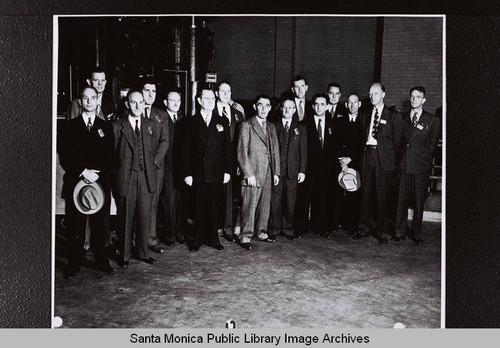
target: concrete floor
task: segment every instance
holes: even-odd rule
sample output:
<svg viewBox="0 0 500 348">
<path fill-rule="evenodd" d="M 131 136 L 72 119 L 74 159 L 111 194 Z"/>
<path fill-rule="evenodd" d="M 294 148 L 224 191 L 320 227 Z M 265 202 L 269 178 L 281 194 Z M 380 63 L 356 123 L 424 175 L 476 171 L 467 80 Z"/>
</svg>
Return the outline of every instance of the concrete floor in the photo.
<svg viewBox="0 0 500 348">
<path fill-rule="evenodd" d="M 281 237 L 276 244 L 253 242 L 253 250 L 248 251 L 221 238 L 225 250 L 220 251 L 204 246 L 197 252 L 189 252 L 186 246 L 177 244 L 173 247 L 166 247 L 165 253 L 155 256 L 159 262 L 153 266 L 131 259 L 128 269 L 122 269 L 112 262 L 116 274 L 109 276 L 84 266 L 76 277 L 68 280 L 63 278 L 62 272 L 65 266 L 64 251 L 64 236 L 58 234 L 57 241 L 55 280 L 55 315 L 63 319 L 62 327 L 79 328 L 98 327 L 109 328 L 223 328 L 227 319 L 234 319 L 238 328 L 391 328 L 399 321 L 409 328 L 440 328 L 441 284 L 441 223 L 424 222 L 424 245 L 419 247 L 410 240 L 382 245 L 372 237 L 354 241 L 342 233 L 327 241 L 313 234 L 307 234 L 303 239 L 291 241 Z"/>
</svg>

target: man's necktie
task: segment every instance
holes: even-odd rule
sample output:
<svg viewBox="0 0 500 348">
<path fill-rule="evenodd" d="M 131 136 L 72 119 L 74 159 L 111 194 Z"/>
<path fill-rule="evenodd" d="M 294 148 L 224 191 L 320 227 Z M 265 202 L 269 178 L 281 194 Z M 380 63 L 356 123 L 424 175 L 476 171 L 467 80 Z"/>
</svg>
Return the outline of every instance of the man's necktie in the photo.
<svg viewBox="0 0 500 348">
<path fill-rule="evenodd" d="M 375 139 L 377 139 L 377 134 L 378 130 L 379 120 L 378 109 L 375 109 L 375 113 L 373 123 L 372 133 L 372 137 Z"/>
<path fill-rule="evenodd" d="M 88 119 L 87 128 L 90 133 L 92 127 L 91 118 L 89 117 Z"/>
<path fill-rule="evenodd" d="M 173 116 L 173 123 L 175 124 L 177 121 L 177 116 L 175 113 Z"/>
<path fill-rule="evenodd" d="M 319 139 L 322 149 L 323 147 L 323 134 L 322 123 L 322 119 L 319 119 L 318 122 L 318 131 Z"/>
<path fill-rule="evenodd" d="M 140 134 L 140 130 L 138 125 L 139 121 L 137 120 L 136 119 L 135 133 L 138 137 Z"/>
<path fill-rule="evenodd" d="M 209 120 L 207 115 L 206 117 L 204 117 L 205 122 L 208 127 L 209 125 Z"/>
<path fill-rule="evenodd" d="M 267 121 L 263 121 L 262 123 L 262 127 L 265 135 L 266 133 L 267 135 L 266 122 Z"/>
<path fill-rule="evenodd" d="M 288 133 L 289 129 L 289 121 L 286 121 L 285 126 L 285 132 Z"/>
<path fill-rule="evenodd" d="M 304 115 L 303 101 L 301 100 L 300 99 L 299 106 L 299 117 L 302 119 Z"/>
<path fill-rule="evenodd" d="M 412 119 L 413 127 L 416 127 L 418 122 L 417 116 L 417 112 L 415 112 L 413 117 Z"/>
<path fill-rule="evenodd" d="M 227 111 L 227 107 L 225 105 L 223 108 L 223 116 L 225 116 L 228 120 L 230 125 L 231 121 L 231 118 L 228 113 Z"/>
<path fill-rule="evenodd" d="M 146 118 L 150 118 L 149 109 L 149 107 L 146 107 L 145 110 L 145 116 Z"/>
</svg>

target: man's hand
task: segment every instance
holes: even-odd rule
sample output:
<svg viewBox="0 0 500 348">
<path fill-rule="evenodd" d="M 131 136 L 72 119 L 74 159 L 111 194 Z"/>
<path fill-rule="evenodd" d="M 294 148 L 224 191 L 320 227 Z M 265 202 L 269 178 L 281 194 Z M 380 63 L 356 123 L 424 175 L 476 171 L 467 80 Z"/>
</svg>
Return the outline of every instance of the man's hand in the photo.
<svg viewBox="0 0 500 348">
<path fill-rule="evenodd" d="M 274 186 L 278 185 L 279 181 L 279 177 L 278 175 L 274 175 Z"/>
<path fill-rule="evenodd" d="M 256 187 L 256 179 L 255 175 L 253 175 L 247 178 L 247 180 L 248 186 L 252 187 Z"/>
<path fill-rule="evenodd" d="M 90 184 L 98 180 L 99 179 L 99 175 L 97 174 L 101 171 L 100 170 L 88 169 L 84 169 L 84 170 L 81 175 L 83 178 L 83 179 L 86 184 Z"/>
<path fill-rule="evenodd" d="M 192 176 L 188 176 L 184 178 L 184 182 L 187 184 L 185 185 L 192 186 L 193 182 L 193 178 Z"/>
<path fill-rule="evenodd" d="M 299 173 L 298 176 L 298 183 L 302 183 L 305 179 L 305 174 L 303 173 Z"/>
<path fill-rule="evenodd" d="M 225 184 L 229 182 L 230 178 L 230 174 L 226 173 L 224 173 L 224 178 L 223 183 Z"/>
</svg>

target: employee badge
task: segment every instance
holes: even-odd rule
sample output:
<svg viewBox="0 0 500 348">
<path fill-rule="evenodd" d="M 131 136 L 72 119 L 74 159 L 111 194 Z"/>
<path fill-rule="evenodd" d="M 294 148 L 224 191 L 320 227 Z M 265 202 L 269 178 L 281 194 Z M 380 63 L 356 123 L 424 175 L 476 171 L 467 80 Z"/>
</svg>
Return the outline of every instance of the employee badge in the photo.
<svg viewBox="0 0 500 348">
<path fill-rule="evenodd" d="M 217 124 L 216 127 L 218 132 L 222 132 L 224 129 L 222 125 L 221 124 Z"/>
<path fill-rule="evenodd" d="M 420 130 L 424 129 L 422 128 L 424 127 L 420 124 L 417 124 L 417 128 Z"/>
<path fill-rule="evenodd" d="M 103 129 L 99 129 L 98 132 L 98 133 L 100 137 L 104 137 L 105 136 L 103 131 L 101 130 Z"/>
<path fill-rule="evenodd" d="M 332 129 L 330 128 L 328 128 L 328 131 L 329 135 L 332 135 Z"/>
<path fill-rule="evenodd" d="M 148 130 L 151 135 L 153 134 L 153 132 L 151 126 L 148 126 Z"/>
<path fill-rule="evenodd" d="M 295 135 L 299 135 L 299 131 L 296 127 L 294 130 Z"/>
<path fill-rule="evenodd" d="M 381 119 L 380 122 L 381 124 L 385 124 L 388 122 L 384 119 Z"/>
</svg>

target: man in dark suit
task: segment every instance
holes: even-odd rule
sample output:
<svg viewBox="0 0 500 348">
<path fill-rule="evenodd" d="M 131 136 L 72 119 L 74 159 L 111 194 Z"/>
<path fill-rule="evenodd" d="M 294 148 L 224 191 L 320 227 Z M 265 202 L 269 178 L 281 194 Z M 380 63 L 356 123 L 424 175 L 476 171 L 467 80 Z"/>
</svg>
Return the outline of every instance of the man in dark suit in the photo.
<svg viewBox="0 0 500 348">
<path fill-rule="evenodd" d="M 86 80 L 88 86 L 92 86 L 97 90 L 98 96 L 97 100 L 97 104 L 95 112 L 98 117 L 103 120 L 109 120 L 113 119 L 113 114 L 115 111 L 112 101 L 104 96 L 104 92 L 107 81 L 106 78 L 106 74 L 104 69 L 99 67 L 94 67 L 91 71 L 88 78 Z M 80 116 L 82 112 L 82 106 L 78 99 L 74 99 L 70 104 L 67 111 L 67 119 L 72 119 Z"/>
<path fill-rule="evenodd" d="M 296 111 L 294 115 L 294 119 L 300 122 L 308 117 L 313 115 L 313 104 L 311 100 L 306 100 L 306 94 L 308 87 L 307 80 L 301 75 L 296 75 L 292 80 L 292 85 L 291 89 L 294 95 L 294 99 L 296 106 Z"/>
<path fill-rule="evenodd" d="M 278 234 L 284 235 L 287 239 L 294 240 L 295 236 L 293 225 L 297 193 L 297 186 L 305 180 L 305 176 L 307 163 L 307 136 L 305 126 L 293 120 L 293 115 L 296 110 L 295 101 L 290 98 L 281 101 L 281 108 L 282 117 L 276 124 L 276 129 L 279 145 L 281 179 L 276 186 L 272 187 L 271 213 L 268 231 L 269 239 L 275 239 Z"/>
<path fill-rule="evenodd" d="M 193 186 L 194 202 L 194 236 L 193 241 L 189 243 L 189 250 L 196 251 L 204 243 L 218 250 L 225 249 L 220 243 L 217 231 L 222 210 L 223 198 L 223 184 L 229 183 L 231 170 L 231 158 L 232 152 L 229 125 L 227 118 L 218 116 L 213 112 L 215 105 L 215 93 L 209 89 L 202 89 L 197 99 L 201 109 L 193 117 L 189 118 L 185 126 L 182 142 L 181 167 L 185 183 L 189 186 Z"/>
<path fill-rule="evenodd" d="M 363 132 L 361 128 L 361 120 L 358 114 L 361 103 L 357 95 L 352 94 L 347 98 L 346 107 L 348 113 L 344 115 L 338 114 L 335 120 L 337 126 L 337 130 L 339 146 L 339 163 L 336 168 L 334 179 L 337 178 L 341 171 L 347 166 L 359 172 L 361 167 L 362 152 L 364 147 L 363 140 Z M 338 220 L 343 229 L 353 235 L 358 232 L 359 222 L 359 208 L 360 190 L 349 192 L 341 188 L 340 185 L 335 185 L 338 193 L 335 197 L 334 211 L 338 216 Z"/>
<path fill-rule="evenodd" d="M 376 233 L 376 239 L 383 244 L 387 244 L 388 205 L 390 184 L 396 165 L 396 154 L 400 146 L 397 142 L 401 129 L 394 121 L 398 113 L 384 105 L 385 87 L 381 83 L 377 82 L 370 87 L 369 96 L 373 108 L 371 112 L 367 112 L 361 115 L 361 125 L 363 132 L 363 141 L 364 147 L 361 173 L 361 189 L 360 222 L 359 230 L 355 237 L 357 239 L 369 236 L 370 230 L 374 229 Z"/>
<path fill-rule="evenodd" d="M 241 233 L 238 237 L 240 245 L 247 250 L 251 249 L 251 238 L 263 241 L 275 242 L 267 235 L 271 200 L 271 187 L 279 183 L 280 167 L 279 146 L 276 131 L 274 124 L 267 122 L 266 119 L 271 108 L 270 96 L 262 94 L 256 97 L 253 106 L 256 111 L 256 116 L 242 122 L 238 141 L 237 158 L 243 176 L 241 182 L 242 207 L 241 216 L 242 221 Z"/>
<path fill-rule="evenodd" d="M 157 263 L 155 259 L 149 256 L 148 241 L 150 229 L 150 214 L 153 195 L 156 190 L 157 174 L 165 155 L 157 152 L 159 135 L 161 131 L 161 126 L 158 122 L 142 117 L 144 112 L 144 98 L 141 91 L 135 90 L 129 90 L 125 104 L 129 112 L 127 117 L 113 122 L 114 144 L 114 195 L 117 201 L 117 210 L 120 259 L 118 263 L 120 267 L 127 267 L 129 263 L 134 222 L 135 222 L 135 255 L 139 260 L 149 264 Z"/>
<path fill-rule="evenodd" d="M 296 212 L 298 234 L 301 238 L 309 229 L 308 223 L 309 205 L 311 208 L 311 230 L 315 233 L 325 238 L 330 238 L 329 230 L 331 230 L 332 226 L 331 210 L 333 201 L 330 193 L 332 185 L 336 183 L 333 179 L 334 166 L 338 156 L 337 152 L 336 135 L 334 122 L 326 116 L 328 96 L 324 93 L 317 93 L 312 100 L 315 114 L 304 121 L 307 133 L 307 175 L 304 185 L 303 194 L 300 198 L 300 211 Z"/>
<path fill-rule="evenodd" d="M 113 146 L 113 136 L 110 124 L 97 117 L 95 111 L 97 104 L 97 91 L 91 86 L 83 88 L 81 99 L 82 112 L 79 117 L 69 120 L 63 136 L 63 145 L 60 154 L 65 173 L 64 179 L 67 190 L 65 196 L 69 226 L 69 266 L 64 276 L 68 278 L 75 276 L 82 263 L 82 251 L 85 238 L 86 221 L 88 216 L 90 227 L 90 246 L 98 269 L 107 274 L 113 274 L 114 270 L 110 266 L 105 250 L 105 212 L 104 207 L 92 215 L 86 215 L 78 211 L 73 200 L 73 191 L 78 182 L 83 179 L 87 184 L 97 182 L 103 189 L 105 193 L 110 191 L 108 171 L 109 173 Z M 105 201 L 110 194 L 105 194 Z"/>
<path fill-rule="evenodd" d="M 342 90 L 340 84 L 336 83 L 337 82 L 333 82 L 328 84 L 327 90 L 327 94 L 329 98 L 329 101 L 327 107 L 327 115 L 330 119 L 334 120 L 340 115 L 346 115 L 347 111 L 344 106 L 340 102 L 341 94 Z"/>
<path fill-rule="evenodd" d="M 169 146 L 166 155 L 165 160 L 162 190 L 160 196 L 160 203 L 159 208 L 161 212 L 161 217 L 163 221 L 163 231 L 165 239 L 165 243 L 170 246 L 174 245 L 176 241 L 181 244 L 185 243 L 183 232 L 185 221 L 183 217 L 182 206 L 181 200 L 183 199 L 181 192 L 182 188 L 185 184 L 181 178 L 178 158 L 182 149 L 178 144 L 174 150 L 174 144 L 179 142 L 181 138 L 181 120 L 183 116 L 180 111 L 181 101 L 180 91 L 172 90 L 167 92 L 163 101 L 166 108 L 169 138 Z"/>
<path fill-rule="evenodd" d="M 224 201 L 222 219 L 219 230 L 219 234 L 222 234 L 227 241 L 234 241 L 233 229 L 240 229 L 238 218 L 239 212 L 236 206 L 233 205 L 234 200 L 239 196 L 239 183 L 237 179 L 238 174 L 238 167 L 236 153 L 238 134 L 241 121 L 243 121 L 243 115 L 237 110 L 230 106 L 231 94 L 231 86 L 229 82 L 225 81 L 221 81 L 216 86 L 215 94 L 217 98 L 216 106 L 214 110 L 214 114 L 224 117 L 228 120 L 230 130 L 232 149 L 233 149 L 231 159 L 232 164 L 231 177 L 230 181 L 224 185 L 223 193 L 224 197 Z"/>
<path fill-rule="evenodd" d="M 397 140 L 402 143 L 399 165 L 399 193 L 394 241 L 399 241 L 405 238 L 407 223 L 408 207 L 413 204 L 414 210 L 412 228 L 414 242 L 419 245 L 423 244 L 421 228 L 422 224 L 424 203 L 427 197 L 430 173 L 432 168 L 432 156 L 439 142 L 440 134 L 440 123 L 438 118 L 422 109 L 426 100 L 424 86 L 415 86 L 410 91 L 410 98 L 411 108 L 410 112 L 404 114 L 395 121 L 402 124 L 401 140 Z"/>
<path fill-rule="evenodd" d="M 164 159 L 170 145 L 168 115 L 163 111 L 153 106 L 156 98 L 156 85 L 155 81 L 151 79 L 147 79 L 142 84 L 142 92 L 145 104 L 143 117 L 150 119 L 158 123 L 161 131 L 159 134 L 156 134 L 158 138 L 158 147 L 156 152 L 161 160 L 157 175 L 156 189 L 153 195 L 153 199 L 151 204 L 150 219 L 150 229 L 148 241 L 148 245 L 150 250 L 156 253 L 164 253 L 163 249 L 159 244 L 157 233 L 157 213 L 160 193 L 162 189 L 163 181 L 165 170 L 165 163 Z"/>
</svg>

